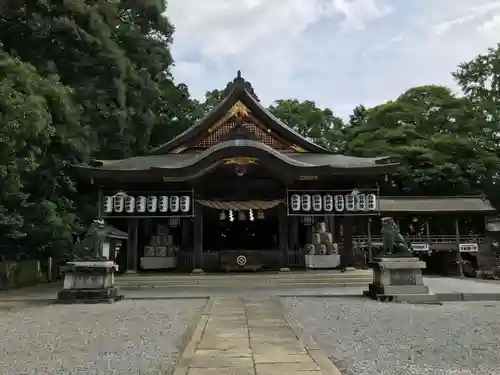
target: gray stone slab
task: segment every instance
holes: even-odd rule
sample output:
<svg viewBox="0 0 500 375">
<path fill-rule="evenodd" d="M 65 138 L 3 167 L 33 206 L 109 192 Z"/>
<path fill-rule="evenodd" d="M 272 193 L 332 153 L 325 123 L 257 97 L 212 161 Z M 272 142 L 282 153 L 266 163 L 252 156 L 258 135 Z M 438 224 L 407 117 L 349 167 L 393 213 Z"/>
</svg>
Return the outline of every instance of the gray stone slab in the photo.
<svg viewBox="0 0 500 375">
<path fill-rule="evenodd" d="M 243 338 L 248 338 L 248 332 L 244 330 L 237 330 L 239 331 L 229 330 L 213 331 L 206 330 L 204 334 L 204 337 L 213 337 L 214 339 L 218 339 Z"/>
<path fill-rule="evenodd" d="M 278 363 L 300 363 L 306 366 L 315 366 L 315 364 L 311 357 L 307 354 L 303 354 L 290 352 L 283 354 L 270 353 L 264 354 L 254 354 L 254 360 L 255 364 Z"/>
<path fill-rule="evenodd" d="M 198 344 L 197 349 L 220 349 L 243 348 L 250 348 L 250 342 L 248 337 L 243 338 L 239 337 L 226 338 L 223 342 L 219 337 L 215 336 L 204 336 Z"/>
<path fill-rule="evenodd" d="M 280 363 L 275 363 L 255 364 L 257 375 L 270 374 L 268 375 L 275 374 L 281 371 L 288 371 L 289 374 L 295 371 L 321 371 L 318 365 L 311 360 L 311 362 L 302 362 Z"/>
<path fill-rule="evenodd" d="M 303 354 L 307 354 L 305 349 L 299 341 L 292 342 L 270 343 L 259 341 L 252 341 L 252 350 L 254 354 L 259 355 L 269 353 L 278 355 L 282 355 L 290 353 Z"/>
<path fill-rule="evenodd" d="M 255 375 L 255 369 L 252 367 L 243 368 L 229 367 L 223 368 L 190 368 L 187 375 Z M 306 374 L 300 374 L 303 375 L 308 375 Z"/>
<path fill-rule="evenodd" d="M 190 368 L 221 368 L 225 367 L 248 368 L 253 368 L 253 359 L 250 357 L 240 357 L 220 356 L 200 355 L 195 352 L 195 354 L 190 365 Z"/>
<path fill-rule="evenodd" d="M 252 350 L 246 345 L 225 349 L 221 349 L 211 348 L 209 349 L 197 348 L 195 352 L 195 356 L 207 356 L 211 357 L 215 356 L 228 357 L 247 357 L 252 358 Z"/>
</svg>

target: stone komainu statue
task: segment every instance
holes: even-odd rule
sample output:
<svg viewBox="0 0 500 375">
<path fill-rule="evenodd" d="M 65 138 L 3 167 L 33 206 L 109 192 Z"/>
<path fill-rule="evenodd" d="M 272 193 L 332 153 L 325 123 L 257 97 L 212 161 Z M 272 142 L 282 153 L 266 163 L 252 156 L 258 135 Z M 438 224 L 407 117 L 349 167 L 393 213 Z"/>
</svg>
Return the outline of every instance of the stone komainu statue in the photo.
<svg viewBox="0 0 500 375">
<path fill-rule="evenodd" d="M 94 220 L 86 232 L 82 241 L 75 244 L 73 248 L 73 252 L 72 256 L 74 260 L 94 260 L 103 258 L 101 254 L 102 243 L 105 239 L 105 235 L 103 235 L 103 229 L 105 226 L 105 222 L 98 220 Z"/>
<path fill-rule="evenodd" d="M 404 238 L 401 234 L 399 229 L 397 225 L 392 217 L 383 217 L 382 220 L 382 228 L 381 232 L 383 241 L 384 249 L 384 253 L 389 255 L 404 254 L 411 254 L 411 246 Z"/>
</svg>

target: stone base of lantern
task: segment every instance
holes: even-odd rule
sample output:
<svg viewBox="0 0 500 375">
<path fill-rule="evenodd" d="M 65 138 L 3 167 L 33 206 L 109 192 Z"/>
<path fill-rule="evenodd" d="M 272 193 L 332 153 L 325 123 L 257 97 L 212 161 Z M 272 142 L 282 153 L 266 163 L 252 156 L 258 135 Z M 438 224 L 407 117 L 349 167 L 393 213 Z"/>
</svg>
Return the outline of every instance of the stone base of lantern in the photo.
<svg viewBox="0 0 500 375">
<path fill-rule="evenodd" d="M 57 299 L 58 303 L 112 303 L 123 299 L 124 297 L 119 290 L 114 284 L 114 273 L 118 270 L 118 266 L 112 261 L 102 261 L 82 261 L 68 262 L 62 270 L 64 276 L 63 289 L 58 292 Z"/>
<path fill-rule="evenodd" d="M 429 288 L 423 284 L 422 271 L 426 265 L 419 258 L 399 256 L 377 258 L 373 263 L 373 283 L 369 285 L 369 290 L 364 292 L 364 295 L 376 300 L 384 302 L 402 302 L 418 304 L 441 304 L 437 296 L 429 291 Z"/>
</svg>

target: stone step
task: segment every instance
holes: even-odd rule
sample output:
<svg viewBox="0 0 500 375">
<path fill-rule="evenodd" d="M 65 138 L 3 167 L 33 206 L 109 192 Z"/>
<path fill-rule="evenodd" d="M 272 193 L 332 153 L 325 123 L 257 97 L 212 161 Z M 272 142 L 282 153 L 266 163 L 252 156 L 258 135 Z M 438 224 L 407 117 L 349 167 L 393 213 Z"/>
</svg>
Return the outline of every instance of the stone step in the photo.
<svg viewBox="0 0 500 375">
<path fill-rule="evenodd" d="M 362 270 L 344 272 L 342 273 L 338 272 L 324 273 L 309 273 L 263 274 L 241 275 L 236 274 L 218 275 L 154 275 L 150 276 L 142 275 L 129 275 L 116 277 L 116 285 L 125 288 L 139 288 L 148 287 L 155 288 L 160 287 L 164 288 L 175 287 L 244 287 L 248 288 L 257 287 L 277 287 L 281 286 L 294 287 L 306 286 L 310 287 L 347 286 L 365 286 L 372 282 L 372 271 Z"/>
</svg>

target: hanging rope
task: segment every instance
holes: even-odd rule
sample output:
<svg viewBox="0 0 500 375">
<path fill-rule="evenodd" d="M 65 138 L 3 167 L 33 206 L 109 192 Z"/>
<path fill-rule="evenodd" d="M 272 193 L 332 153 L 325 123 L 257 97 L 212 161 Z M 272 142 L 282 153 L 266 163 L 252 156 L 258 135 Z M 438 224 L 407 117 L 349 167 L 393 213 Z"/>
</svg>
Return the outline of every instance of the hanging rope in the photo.
<svg viewBox="0 0 500 375">
<path fill-rule="evenodd" d="M 219 210 L 233 210 L 237 211 L 244 210 L 265 210 L 273 208 L 284 202 L 283 200 L 261 201 L 256 200 L 248 201 L 221 201 L 201 200 L 197 200 L 197 202 L 206 207 L 207 207 Z"/>
</svg>

